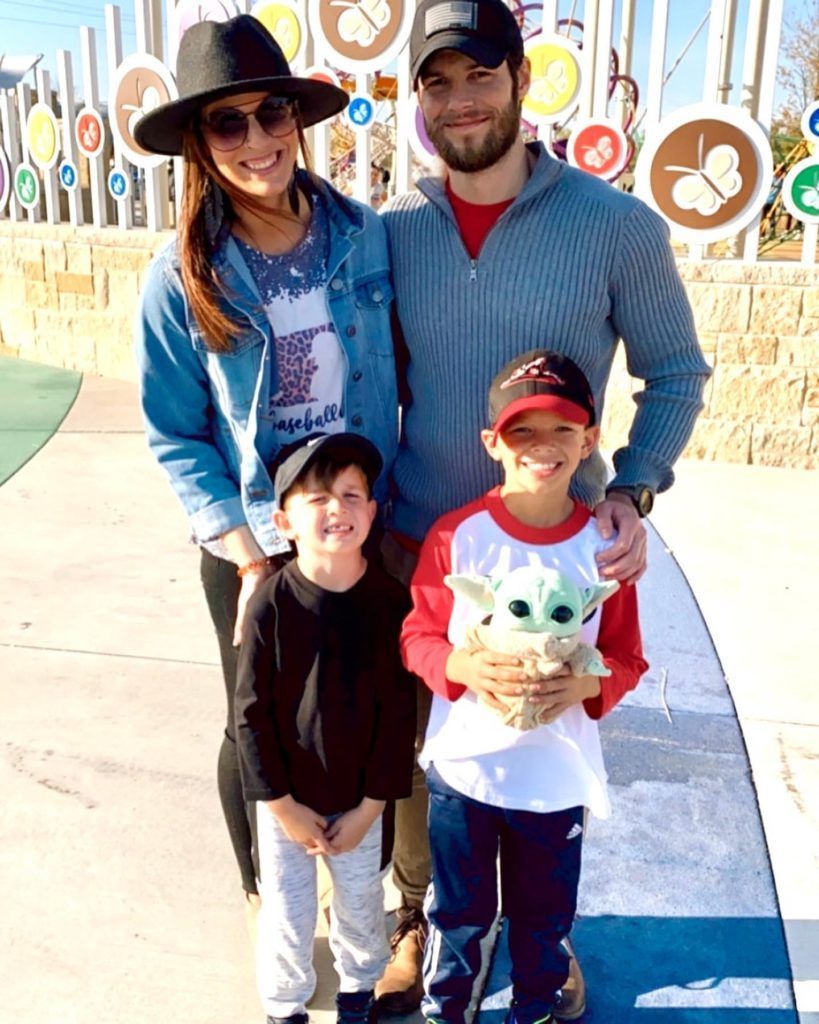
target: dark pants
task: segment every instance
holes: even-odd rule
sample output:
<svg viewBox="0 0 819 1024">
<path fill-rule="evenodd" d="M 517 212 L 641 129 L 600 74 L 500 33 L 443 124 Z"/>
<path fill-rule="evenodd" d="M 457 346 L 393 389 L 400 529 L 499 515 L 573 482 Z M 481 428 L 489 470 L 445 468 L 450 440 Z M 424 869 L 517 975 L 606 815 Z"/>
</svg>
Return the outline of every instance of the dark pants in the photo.
<svg viewBox="0 0 819 1024">
<path fill-rule="evenodd" d="M 202 548 L 200 572 L 206 599 L 218 641 L 227 701 L 227 722 L 218 758 L 217 773 L 218 789 L 223 812 L 239 869 L 244 890 L 251 893 L 257 893 L 256 878 L 252 854 L 253 846 L 249 813 L 243 795 L 237 754 L 234 703 L 238 658 L 238 649 L 232 645 L 240 583 L 234 563 L 217 558 Z"/>
<path fill-rule="evenodd" d="M 419 678 L 417 682 L 416 761 L 414 765 L 411 797 L 395 802 L 395 836 L 393 854 L 393 878 L 404 905 L 420 909 L 423 904 L 431 873 L 430 853 L 427 832 L 428 799 L 425 774 L 417 763 L 417 755 L 423 746 L 431 705 L 432 693 Z M 384 568 L 408 589 L 418 558 L 401 545 L 387 532 L 380 542 L 380 556 Z"/>
<path fill-rule="evenodd" d="M 481 963 L 480 943 L 495 919 L 497 908 L 497 865 L 500 852 L 502 912 L 508 921 L 515 1024 L 533 1024 L 551 1013 L 556 993 L 568 978 L 568 960 L 559 943 L 571 930 L 575 912 L 581 860 L 583 807 L 552 813 L 538 813 L 494 807 L 465 797 L 448 786 L 431 766 L 426 778 L 430 794 L 429 827 L 432 859 L 432 886 L 427 910 L 430 927 L 424 962 L 424 1016 L 449 1024 L 462 1024 Z"/>
</svg>

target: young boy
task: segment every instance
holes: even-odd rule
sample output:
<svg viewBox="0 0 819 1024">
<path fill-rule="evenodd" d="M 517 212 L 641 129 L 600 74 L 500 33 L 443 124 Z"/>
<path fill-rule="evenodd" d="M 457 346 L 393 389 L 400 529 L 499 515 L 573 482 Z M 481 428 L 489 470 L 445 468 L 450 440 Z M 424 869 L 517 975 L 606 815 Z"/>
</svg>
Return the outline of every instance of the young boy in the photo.
<svg viewBox="0 0 819 1024">
<path fill-rule="evenodd" d="M 574 362 L 554 353 L 538 349 L 514 359 L 494 379 L 489 394 L 489 427 L 480 435 L 488 455 L 502 465 L 504 483 L 480 499 L 439 519 L 425 540 L 411 587 L 413 607 L 401 634 L 406 667 L 423 678 L 434 694 L 421 762 L 427 771 L 433 878 L 427 898 L 430 934 L 424 966 L 424 1016 L 442 1024 L 462 1024 L 480 962 L 479 942 L 494 921 L 497 908 L 497 859 L 500 852 L 502 911 L 508 921 L 513 990 L 508 1024 L 543 1024 L 551 1020 L 557 993 L 568 977 L 568 960 L 560 945 L 570 929 L 575 912 L 585 808 L 602 818 L 610 812 L 596 720 L 609 711 L 644 672 L 635 587 L 621 587 L 583 626 L 581 639 L 601 649 L 610 677 L 561 675 L 535 684 L 546 724 L 524 732 L 505 725 L 491 706 L 500 706 L 497 695 L 521 695 L 523 675 L 514 657 L 489 651 L 468 651 L 463 647 L 466 631 L 486 615 L 444 585 L 445 575 L 467 573 L 496 577 L 525 564 L 555 567 L 584 586 L 598 579 L 595 556 L 604 545 L 589 511 L 568 497 L 569 482 L 579 463 L 593 451 L 598 437 L 593 399 L 587 380 Z"/>
<path fill-rule="evenodd" d="M 236 709 L 241 774 L 246 798 L 256 803 L 261 904 L 257 948 L 257 981 L 268 1024 L 306 1024 L 305 1006 L 316 985 L 312 957 L 317 911 L 316 855 L 324 855 L 334 886 L 329 940 L 340 982 L 337 1004 L 339 1024 L 366 1024 L 372 1017 L 373 989 L 389 958 L 381 881 L 392 848 L 392 801 L 410 795 L 415 729 L 415 687 L 400 661 L 399 632 L 410 603 L 404 588 L 361 554 L 377 509 L 370 493 L 383 463 L 372 443 L 355 434 L 319 435 L 299 445 L 279 465 L 274 478 L 276 528 L 295 544 L 297 557 L 269 580 L 249 603 L 239 664 Z"/>
</svg>

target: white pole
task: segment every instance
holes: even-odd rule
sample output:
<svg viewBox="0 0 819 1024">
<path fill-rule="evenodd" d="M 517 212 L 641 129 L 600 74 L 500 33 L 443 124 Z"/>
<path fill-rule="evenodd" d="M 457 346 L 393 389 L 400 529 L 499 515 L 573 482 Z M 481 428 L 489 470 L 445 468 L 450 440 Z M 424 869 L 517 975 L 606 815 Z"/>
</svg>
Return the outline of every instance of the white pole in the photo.
<svg viewBox="0 0 819 1024">
<path fill-rule="evenodd" d="M 579 113 L 582 118 L 592 116 L 595 92 L 595 78 L 598 44 L 598 32 L 599 0 L 586 0 L 583 19 L 583 49 L 581 55 L 581 61 L 583 78 L 579 103 Z"/>
<path fill-rule="evenodd" d="M 21 159 L 20 152 L 20 134 L 18 128 L 12 92 L 0 90 L 0 123 L 2 127 L 2 133 L 9 164 L 9 172 L 12 177 L 12 181 L 9 185 L 9 200 L 7 208 L 9 212 L 9 217 L 12 222 L 20 222 L 24 217 L 24 211 L 17 200 L 13 186 L 14 171 Z"/>
<path fill-rule="evenodd" d="M 75 105 L 71 51 L 60 49 L 57 53 L 60 102 L 62 117 L 62 148 L 64 156 L 76 166 L 79 178 L 79 153 L 75 136 Z M 78 181 L 76 188 L 67 192 L 69 217 L 70 223 L 75 227 L 82 225 L 84 221 L 82 201 L 82 191 Z"/>
<path fill-rule="evenodd" d="M 592 103 L 592 115 L 603 118 L 607 115 L 610 79 L 611 53 L 613 30 L 614 6 L 613 0 L 599 0 L 596 40 L 596 53 Z"/>
<path fill-rule="evenodd" d="M 20 143 L 23 162 L 30 162 L 26 126 L 31 105 L 31 90 L 29 85 L 23 82 L 19 82 L 16 87 L 17 97 L 18 120 L 20 127 Z M 38 223 L 41 219 L 40 202 L 35 207 L 26 211 L 29 223 Z M 38 174 L 36 168 L 34 174 Z"/>
<path fill-rule="evenodd" d="M 645 115 L 646 129 L 650 129 L 660 121 L 662 109 L 663 79 L 667 42 L 668 14 L 668 0 L 655 0 L 653 14 L 650 47 L 650 55 L 645 106 Z"/>
<path fill-rule="evenodd" d="M 60 220 L 60 212 L 58 191 L 55 168 L 41 170 L 42 178 L 42 191 L 45 197 L 46 205 L 46 219 L 49 224 L 57 224 Z M 38 68 L 35 73 L 35 79 L 37 84 L 38 102 L 43 103 L 51 108 L 51 94 L 50 75 L 48 71 Z M 59 136 L 54 142 L 59 148 Z"/>
<path fill-rule="evenodd" d="M 722 65 L 723 45 L 726 26 L 727 0 L 712 0 L 706 56 L 703 98 L 703 102 L 713 102 L 717 99 L 720 82 L 720 73 Z"/>
<path fill-rule="evenodd" d="M 355 158 L 356 162 L 354 195 L 356 199 L 369 205 L 370 185 L 370 130 L 355 129 Z M 367 74 L 358 73 L 355 77 L 355 84 L 356 93 L 369 94 Z"/>
<path fill-rule="evenodd" d="M 409 191 L 411 184 L 411 150 L 408 131 L 408 103 L 411 92 L 409 47 L 405 46 L 397 58 L 397 94 L 395 107 L 396 115 L 395 192 L 399 194 Z"/>
<path fill-rule="evenodd" d="M 728 0 L 724 38 L 720 66 L 718 89 L 718 102 L 728 103 L 733 83 L 731 82 L 737 11 L 737 0 Z"/>
<path fill-rule="evenodd" d="M 99 111 L 99 104 L 95 34 L 95 29 L 83 26 L 81 30 L 81 45 L 84 101 L 85 105 Z M 103 153 L 89 160 L 89 182 L 93 223 L 96 228 L 103 228 L 107 226 L 107 211 L 105 191 L 106 185 L 103 163 Z"/>
<path fill-rule="evenodd" d="M 756 45 L 752 54 L 746 49 L 743 79 L 743 90 L 749 81 L 747 73 L 752 63 L 754 69 L 752 81 L 757 83 L 751 114 L 769 131 L 772 117 L 778 55 L 784 4 L 783 0 L 761 0 L 760 16 L 764 12 L 766 23 L 760 21 L 757 27 Z M 756 262 L 758 255 L 758 246 L 760 214 L 744 232 L 743 255 L 746 262 Z M 751 40 L 751 25 L 749 21 L 749 45 Z"/>
<path fill-rule="evenodd" d="M 113 75 L 122 61 L 121 18 L 119 6 L 106 5 L 104 10 L 106 27 L 106 50 L 109 77 Z M 122 153 L 119 143 L 114 139 L 114 160 L 128 179 L 131 187 L 131 194 L 127 199 L 114 201 L 119 228 L 130 229 L 133 225 L 133 181 L 131 165 Z M 109 121 L 114 115 L 114 111 L 108 110 Z"/>
<path fill-rule="evenodd" d="M 167 162 L 158 167 L 142 168 L 142 174 L 145 185 L 145 209 L 143 213 L 143 223 L 150 231 L 158 231 L 167 227 L 169 222 L 168 213 L 169 198 L 167 168 Z M 153 37 L 152 24 L 152 0 L 134 0 L 134 9 L 136 25 L 136 47 L 138 53 L 150 54 Z"/>
</svg>

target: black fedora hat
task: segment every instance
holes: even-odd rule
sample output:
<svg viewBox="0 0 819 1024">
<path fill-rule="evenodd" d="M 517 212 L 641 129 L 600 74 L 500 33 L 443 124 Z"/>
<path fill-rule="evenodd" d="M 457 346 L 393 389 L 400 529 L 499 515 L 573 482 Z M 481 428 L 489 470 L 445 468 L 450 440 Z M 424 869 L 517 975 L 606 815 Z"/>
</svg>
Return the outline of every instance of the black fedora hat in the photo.
<svg viewBox="0 0 819 1024">
<path fill-rule="evenodd" d="M 178 51 L 176 80 L 180 95 L 179 99 L 163 105 L 145 115 L 137 124 L 133 135 L 137 144 L 147 151 L 173 156 L 182 155 L 184 133 L 196 113 L 207 103 L 233 93 L 262 91 L 297 100 L 302 124 L 307 127 L 334 115 L 346 107 L 349 98 L 343 90 L 326 82 L 294 76 L 280 47 L 261 22 L 251 15 L 240 15 L 225 22 L 202 21 L 190 27 L 182 37 Z"/>
</svg>

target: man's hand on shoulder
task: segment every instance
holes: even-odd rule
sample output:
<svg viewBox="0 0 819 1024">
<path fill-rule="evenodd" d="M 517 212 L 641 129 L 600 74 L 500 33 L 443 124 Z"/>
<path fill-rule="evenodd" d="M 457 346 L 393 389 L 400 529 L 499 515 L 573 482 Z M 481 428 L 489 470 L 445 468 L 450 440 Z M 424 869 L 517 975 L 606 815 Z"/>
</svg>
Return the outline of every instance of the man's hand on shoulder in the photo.
<svg viewBox="0 0 819 1024">
<path fill-rule="evenodd" d="M 596 559 L 601 576 L 608 580 L 614 579 L 624 584 L 635 584 L 645 572 L 647 564 L 647 532 L 632 501 L 628 496 L 612 492 L 604 501 L 597 505 L 594 511 L 598 528 L 604 539 L 609 539 L 616 530 L 618 536 L 614 543 L 604 551 L 598 554 Z"/>
</svg>

